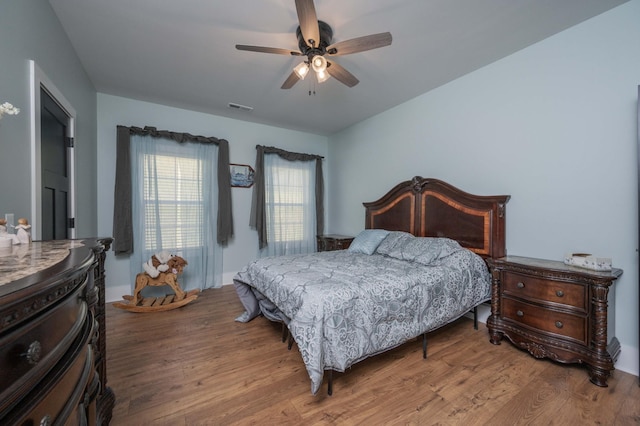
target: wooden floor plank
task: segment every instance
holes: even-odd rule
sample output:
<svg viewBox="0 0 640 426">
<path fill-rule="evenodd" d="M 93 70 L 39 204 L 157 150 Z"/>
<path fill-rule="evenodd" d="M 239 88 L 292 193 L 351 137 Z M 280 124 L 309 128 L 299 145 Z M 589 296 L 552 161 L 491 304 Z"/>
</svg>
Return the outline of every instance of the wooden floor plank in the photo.
<svg viewBox="0 0 640 426">
<path fill-rule="evenodd" d="M 233 321 L 243 310 L 232 285 L 201 292 L 196 300 L 175 310 L 155 313 L 134 313 L 107 306 L 107 362 L 108 384 L 117 396 L 111 425 L 303 425 L 400 424 L 433 425 L 600 424 L 631 425 L 640 423 L 640 390 L 635 376 L 615 370 L 608 389 L 590 384 L 585 367 L 561 365 L 547 360 L 537 360 L 504 340 L 501 345 L 491 345 L 485 325 L 476 331 L 469 319 L 461 319 L 429 335 L 428 359 L 422 359 L 422 339 L 410 341 L 393 350 L 358 363 L 344 373 L 334 373 L 334 396 L 326 395 L 326 380 L 318 395 L 311 395 L 309 378 L 296 345 L 290 351 L 282 340 L 281 326 L 260 317 L 248 324 Z"/>
</svg>

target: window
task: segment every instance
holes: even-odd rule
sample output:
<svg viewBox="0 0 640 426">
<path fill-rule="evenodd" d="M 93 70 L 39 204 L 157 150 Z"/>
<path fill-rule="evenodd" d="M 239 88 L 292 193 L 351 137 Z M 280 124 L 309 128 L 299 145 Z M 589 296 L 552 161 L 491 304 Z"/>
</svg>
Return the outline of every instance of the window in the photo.
<svg viewBox="0 0 640 426">
<path fill-rule="evenodd" d="M 268 231 L 269 241 L 300 241 L 304 239 L 304 225 L 307 214 L 305 207 L 307 202 L 310 175 L 309 170 L 298 169 L 284 166 L 286 167 L 275 167 L 271 169 L 272 178 L 270 184 L 266 187 L 267 197 L 272 203 L 272 209 L 267 210 L 267 221 L 273 224 Z"/>
<path fill-rule="evenodd" d="M 131 135 L 131 147 L 132 208 L 134 248 L 131 260 L 131 276 L 143 271 L 142 265 L 158 252 L 166 250 L 187 260 L 188 264 L 179 279 L 184 290 L 220 286 L 222 277 L 222 249 L 216 242 L 216 228 L 218 191 L 217 174 L 218 146 L 212 144 L 194 143 L 178 143 L 169 139 Z"/>
<path fill-rule="evenodd" d="M 203 169 L 203 162 L 194 158 L 147 154 L 143 154 L 143 204 L 145 223 L 145 236 L 144 241 L 146 250 L 156 250 L 160 247 L 173 248 L 191 248 L 203 246 L 202 234 L 199 229 L 202 225 L 204 212 L 202 187 Z"/>
<path fill-rule="evenodd" d="M 315 252 L 316 242 L 315 169 L 315 161 L 286 161 L 277 155 L 265 155 L 264 159 L 265 177 L 265 196 L 268 245 L 261 251 L 261 255 L 277 255 Z"/>
<path fill-rule="evenodd" d="M 309 154 L 290 152 L 277 148 L 257 145 L 255 184 L 253 188 L 252 204 L 249 224 L 258 232 L 259 256 L 269 256 L 316 252 L 316 235 L 324 233 L 324 208 L 323 204 L 324 188 L 321 156 Z"/>
</svg>

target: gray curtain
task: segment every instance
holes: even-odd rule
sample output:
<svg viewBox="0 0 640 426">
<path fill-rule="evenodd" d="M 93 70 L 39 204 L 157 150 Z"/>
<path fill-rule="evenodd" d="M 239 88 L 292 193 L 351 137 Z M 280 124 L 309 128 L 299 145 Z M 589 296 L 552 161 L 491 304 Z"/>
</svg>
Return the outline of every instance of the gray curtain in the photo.
<svg viewBox="0 0 640 426">
<path fill-rule="evenodd" d="M 116 170 L 114 197 L 114 211 L 113 224 L 114 250 L 115 254 L 130 254 L 134 250 L 131 195 L 132 191 L 130 151 L 130 135 L 133 134 L 170 139 L 178 143 L 213 143 L 218 145 L 218 195 L 217 238 L 218 245 L 226 245 L 233 236 L 233 225 L 231 199 L 231 188 L 229 162 L 229 144 L 227 140 L 212 137 L 196 136 L 186 133 L 181 133 L 159 130 L 153 127 L 138 128 L 134 127 L 117 126 L 117 147 Z"/>
<path fill-rule="evenodd" d="M 288 161 L 316 161 L 316 180 L 315 184 L 316 214 L 317 221 L 316 226 L 317 234 L 320 235 L 324 232 L 324 208 L 323 204 L 324 196 L 324 187 L 322 169 L 322 161 L 323 157 L 318 155 L 291 152 L 273 147 L 266 147 L 258 145 L 256 147 L 257 153 L 255 165 L 255 171 L 250 218 L 250 226 L 257 230 L 259 239 L 259 248 L 263 249 L 268 243 L 266 223 L 265 194 L 264 163 L 264 155 L 269 154 L 275 154 Z"/>
</svg>

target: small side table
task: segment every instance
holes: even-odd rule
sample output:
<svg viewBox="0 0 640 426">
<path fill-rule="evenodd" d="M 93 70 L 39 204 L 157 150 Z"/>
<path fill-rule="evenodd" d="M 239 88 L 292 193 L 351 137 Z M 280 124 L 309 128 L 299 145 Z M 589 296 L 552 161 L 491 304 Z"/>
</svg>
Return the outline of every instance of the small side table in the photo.
<svg viewBox="0 0 640 426">
<path fill-rule="evenodd" d="M 342 250 L 347 249 L 350 245 L 354 238 L 355 237 L 342 235 L 332 234 L 328 234 L 324 235 L 317 235 L 317 252 L 325 251 Z"/>
<path fill-rule="evenodd" d="M 620 344 L 617 338 L 610 334 L 614 331 L 608 321 L 616 315 L 608 301 L 613 284 L 624 272 L 620 269 L 602 272 L 586 270 L 555 261 L 513 256 L 497 259 L 487 259 L 492 276 L 492 300 L 491 315 L 487 321 L 491 343 L 498 345 L 504 336 L 517 346 L 526 350 L 536 358 L 545 358 L 564 363 L 582 363 L 587 365 L 592 383 L 606 388 L 608 378 L 620 353 Z"/>
</svg>

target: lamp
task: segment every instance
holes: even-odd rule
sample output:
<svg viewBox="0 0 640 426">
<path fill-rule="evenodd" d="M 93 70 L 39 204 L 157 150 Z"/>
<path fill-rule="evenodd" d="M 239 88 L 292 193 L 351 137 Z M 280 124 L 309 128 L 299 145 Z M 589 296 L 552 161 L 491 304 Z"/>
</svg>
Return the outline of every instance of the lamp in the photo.
<svg viewBox="0 0 640 426">
<path fill-rule="evenodd" d="M 323 56 L 317 55 L 312 58 L 311 64 L 313 69 L 316 73 L 318 73 L 326 71 L 327 66 L 327 62 L 325 58 Z"/>
<path fill-rule="evenodd" d="M 324 71 L 320 71 L 316 72 L 316 75 L 318 83 L 322 83 L 327 80 L 328 80 L 330 76 L 328 72 L 325 69 Z"/>
<path fill-rule="evenodd" d="M 300 79 L 303 80 L 308 73 L 309 69 L 309 66 L 307 62 L 303 62 L 299 64 L 293 69 L 293 70 Z"/>
<path fill-rule="evenodd" d="M 303 62 L 295 66 L 293 70 L 298 77 L 302 80 L 305 78 L 309 71 L 310 67 L 315 71 L 318 83 L 322 83 L 331 77 L 327 71 L 327 60 L 323 56 L 317 55 L 307 61 Z"/>
</svg>

